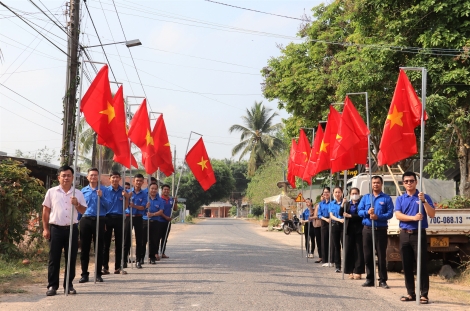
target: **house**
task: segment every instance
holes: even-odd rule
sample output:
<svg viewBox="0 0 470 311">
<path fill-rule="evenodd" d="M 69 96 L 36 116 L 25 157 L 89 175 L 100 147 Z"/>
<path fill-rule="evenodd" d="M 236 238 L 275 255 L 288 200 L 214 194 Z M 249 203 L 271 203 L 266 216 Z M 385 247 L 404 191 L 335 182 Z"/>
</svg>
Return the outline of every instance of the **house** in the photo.
<svg viewBox="0 0 470 311">
<path fill-rule="evenodd" d="M 204 217 L 219 218 L 223 218 L 230 217 L 230 210 L 233 206 L 228 202 L 213 202 L 209 204 L 209 205 L 201 207 L 201 212 L 200 214 Z"/>
</svg>

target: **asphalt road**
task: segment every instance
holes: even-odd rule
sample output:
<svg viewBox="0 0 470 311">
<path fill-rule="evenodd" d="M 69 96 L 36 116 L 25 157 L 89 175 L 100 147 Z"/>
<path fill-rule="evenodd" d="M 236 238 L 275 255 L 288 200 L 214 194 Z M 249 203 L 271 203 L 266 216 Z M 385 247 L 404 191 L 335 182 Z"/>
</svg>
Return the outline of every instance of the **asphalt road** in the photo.
<svg viewBox="0 0 470 311">
<path fill-rule="evenodd" d="M 334 273 L 334 269 L 322 267 L 301 257 L 299 247 L 289 246 L 259 234 L 253 224 L 242 220 L 228 219 L 208 219 L 195 225 L 191 225 L 170 237 L 167 253 L 171 258 L 160 261 L 155 265 L 145 264 L 142 270 L 127 268 L 128 275 L 104 275 L 105 283 L 92 283 L 79 284 L 76 278 L 74 284 L 78 294 L 66 296 L 61 293 L 53 297 L 45 297 L 46 288 L 38 288 L 28 293 L 3 296 L 0 300 L 0 310 L 18 310 L 177 310 L 181 309 L 198 310 L 399 310 L 426 309 L 430 307 L 420 307 L 413 303 L 402 303 L 397 298 L 383 293 L 384 289 L 361 288 L 362 281 L 341 280 L 341 274 Z"/>
</svg>

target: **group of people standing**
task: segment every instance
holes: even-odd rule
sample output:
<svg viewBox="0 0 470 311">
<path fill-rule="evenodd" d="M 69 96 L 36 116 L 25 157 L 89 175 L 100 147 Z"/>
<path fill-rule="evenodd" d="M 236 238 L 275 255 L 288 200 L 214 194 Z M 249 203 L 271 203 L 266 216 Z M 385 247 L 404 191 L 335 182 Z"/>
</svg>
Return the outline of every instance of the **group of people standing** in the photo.
<svg viewBox="0 0 470 311">
<path fill-rule="evenodd" d="M 75 267 L 78 250 L 79 238 L 81 246 L 80 262 L 81 266 L 81 277 L 78 283 L 84 283 L 89 281 L 88 267 L 92 242 L 96 243 L 97 249 L 96 260 L 98 268 L 95 278 L 97 282 L 103 282 L 102 275 L 110 274 L 109 263 L 109 255 L 113 234 L 115 242 L 115 255 L 114 274 L 127 274 L 122 268 L 127 268 L 132 242 L 132 228 L 135 233 L 135 258 L 136 268 L 141 269 L 144 262 L 147 243 L 149 243 L 149 263 L 154 264 L 162 258 L 169 258 L 165 254 L 166 243 L 171 226 L 171 219 L 172 211 L 177 210 L 177 199 L 170 196 L 170 185 L 162 184 L 160 196 L 156 179 L 152 177 L 149 188 L 143 189 L 144 177 L 141 173 L 134 176 L 134 185 L 131 189 L 129 182 L 122 188 L 121 183 L 121 174 L 115 171 L 110 174 L 110 186 L 98 186 L 99 171 L 95 168 L 89 168 L 87 178 L 90 184 L 79 191 L 72 188 L 74 169 L 68 166 L 63 166 L 58 169 L 58 177 L 59 185 L 48 190 L 43 203 L 43 235 L 49 242 L 50 246 L 48 268 L 48 289 L 45 295 L 54 296 L 59 286 L 60 261 L 63 249 L 67 267 L 70 227 L 70 214 L 73 220 L 69 283 L 68 286 L 69 294 L 77 294 L 72 283 L 75 276 Z M 63 285 L 65 292 L 66 284 L 65 277 Z M 120 264 L 123 257 L 123 265 Z M 147 242 L 147 231 L 149 237 Z"/>
<path fill-rule="evenodd" d="M 427 271 L 427 250 L 426 229 L 428 225 L 427 217 L 434 217 L 435 212 L 432 200 L 428 195 L 417 190 L 417 175 L 412 172 L 404 172 L 402 180 L 406 193 L 398 197 L 394 205 L 391 197 L 383 192 L 383 180 L 381 176 L 372 176 L 372 193 L 361 197 L 359 188 L 349 188 L 350 200 L 343 197 L 343 190 L 339 187 L 333 188 L 333 199 L 330 187 L 325 187 L 322 192 L 320 202 L 314 206 L 311 199 L 306 199 L 306 208 L 301 216 L 304 222 L 305 244 L 308 258 L 313 256 L 316 243 L 319 258 L 314 263 L 321 263 L 325 266 L 335 265 L 335 272 L 341 273 L 341 249 L 345 246 L 345 260 L 344 273 L 349 275 L 349 279 L 362 280 L 362 274 L 366 273 L 364 287 L 374 287 L 374 261 L 377 254 L 378 277 L 379 287 L 388 289 L 387 281 L 386 252 L 388 241 L 387 231 L 388 227 L 388 220 L 392 218 L 394 212 L 400 223 L 400 248 L 407 294 L 401 297 L 401 301 L 416 301 L 416 296 L 414 278 L 414 265 L 417 259 L 418 247 L 418 222 L 422 219 L 421 234 L 421 255 L 420 303 L 428 304 L 429 278 Z M 420 203 L 424 205 L 422 213 L 418 212 Z M 376 254 L 373 253 L 373 235 L 375 240 L 375 248 Z M 343 230 L 345 230 L 345 245 L 343 245 Z M 330 224 L 331 226 L 331 245 L 330 242 Z"/>
</svg>

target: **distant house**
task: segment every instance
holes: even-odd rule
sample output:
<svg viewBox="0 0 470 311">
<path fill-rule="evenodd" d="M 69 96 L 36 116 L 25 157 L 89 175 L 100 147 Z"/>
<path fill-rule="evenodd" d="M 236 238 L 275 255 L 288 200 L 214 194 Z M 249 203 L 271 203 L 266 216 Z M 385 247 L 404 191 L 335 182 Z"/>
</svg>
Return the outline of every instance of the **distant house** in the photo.
<svg viewBox="0 0 470 311">
<path fill-rule="evenodd" d="M 232 206 L 229 202 L 213 202 L 207 206 L 202 206 L 201 209 L 201 213 L 200 213 L 203 217 L 218 218 L 223 218 L 230 217 L 230 210 Z"/>
</svg>

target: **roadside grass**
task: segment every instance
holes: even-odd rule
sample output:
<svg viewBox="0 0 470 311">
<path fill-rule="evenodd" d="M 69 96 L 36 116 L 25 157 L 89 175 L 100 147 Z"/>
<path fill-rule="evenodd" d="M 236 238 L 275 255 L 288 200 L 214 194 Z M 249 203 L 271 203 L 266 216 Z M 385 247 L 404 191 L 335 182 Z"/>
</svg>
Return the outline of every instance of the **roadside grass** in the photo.
<svg viewBox="0 0 470 311">
<path fill-rule="evenodd" d="M 28 265 L 23 265 L 22 260 L 14 261 L 7 261 L 3 259 L 0 259 L 0 294 L 15 293 L 24 293 L 27 291 L 21 288 L 23 285 L 44 282 L 46 278 L 47 272 L 46 267 L 47 267 L 45 262 L 32 262 Z"/>
</svg>

